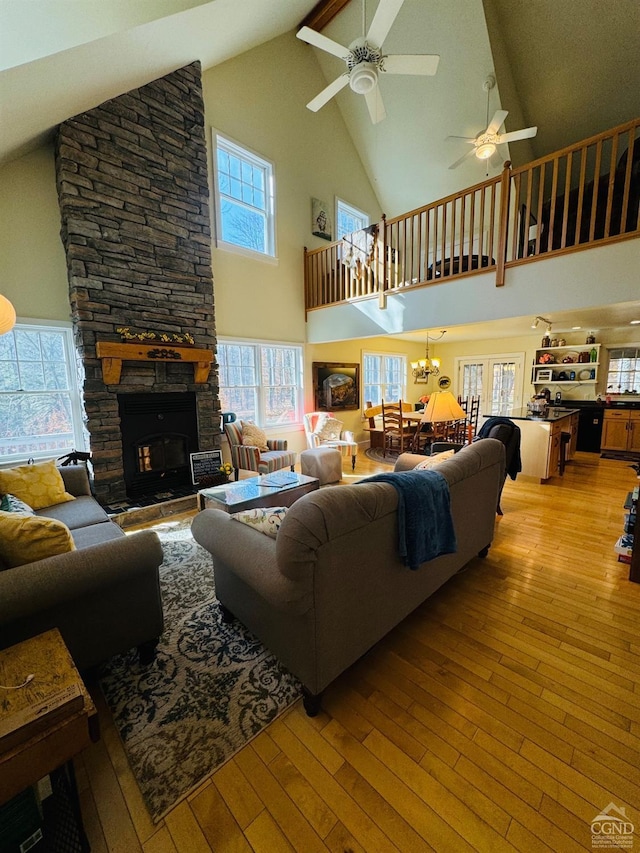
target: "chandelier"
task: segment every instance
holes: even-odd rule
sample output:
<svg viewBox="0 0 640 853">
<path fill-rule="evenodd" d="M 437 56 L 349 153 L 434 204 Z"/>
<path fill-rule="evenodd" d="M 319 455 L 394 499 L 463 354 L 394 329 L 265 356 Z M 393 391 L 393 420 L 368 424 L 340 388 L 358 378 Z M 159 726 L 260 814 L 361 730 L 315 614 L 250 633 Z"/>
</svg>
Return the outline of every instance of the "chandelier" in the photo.
<svg viewBox="0 0 640 853">
<path fill-rule="evenodd" d="M 411 363 L 411 366 L 414 379 L 414 383 L 426 383 L 431 375 L 436 376 L 440 373 L 440 360 L 437 358 L 429 358 L 429 335 L 427 332 L 426 351 L 425 358 L 419 360 Z M 446 330 L 442 330 L 441 334 L 436 338 L 431 340 L 440 340 L 446 332 Z"/>
</svg>

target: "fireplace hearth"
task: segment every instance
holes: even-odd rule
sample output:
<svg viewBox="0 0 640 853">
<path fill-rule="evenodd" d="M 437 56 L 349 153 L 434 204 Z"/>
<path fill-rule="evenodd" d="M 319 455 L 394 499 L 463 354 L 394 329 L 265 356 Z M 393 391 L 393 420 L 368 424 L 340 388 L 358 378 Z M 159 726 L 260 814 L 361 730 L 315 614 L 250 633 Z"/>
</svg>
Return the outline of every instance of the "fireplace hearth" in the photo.
<svg viewBox="0 0 640 853">
<path fill-rule="evenodd" d="M 189 488 L 191 483 L 190 454 L 199 451 L 197 413 L 195 393 L 181 392 L 177 393 L 135 393 L 118 395 L 124 476 L 127 497 L 135 499 L 171 490 Z"/>
</svg>

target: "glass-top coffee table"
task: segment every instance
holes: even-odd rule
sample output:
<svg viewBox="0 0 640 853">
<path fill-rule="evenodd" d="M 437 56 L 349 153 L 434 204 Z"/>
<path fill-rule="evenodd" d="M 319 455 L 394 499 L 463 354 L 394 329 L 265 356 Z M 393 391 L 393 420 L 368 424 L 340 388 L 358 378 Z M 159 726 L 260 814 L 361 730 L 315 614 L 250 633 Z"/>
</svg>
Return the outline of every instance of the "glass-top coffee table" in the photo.
<svg viewBox="0 0 640 853">
<path fill-rule="evenodd" d="M 258 507 L 281 506 L 290 506 L 303 495 L 319 488 L 319 479 L 289 471 L 278 471 L 271 474 L 253 477 L 205 489 L 198 492 L 198 509 L 215 508 L 231 513 Z"/>
</svg>

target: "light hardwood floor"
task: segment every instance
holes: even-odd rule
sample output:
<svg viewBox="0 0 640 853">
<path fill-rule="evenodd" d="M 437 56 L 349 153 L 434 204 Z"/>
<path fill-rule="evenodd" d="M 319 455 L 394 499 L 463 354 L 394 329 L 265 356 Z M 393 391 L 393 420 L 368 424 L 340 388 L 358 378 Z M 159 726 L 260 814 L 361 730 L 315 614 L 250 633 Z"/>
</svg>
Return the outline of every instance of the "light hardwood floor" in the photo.
<svg viewBox="0 0 640 853">
<path fill-rule="evenodd" d="M 340 678 L 326 692 L 321 715 L 310 720 L 298 702 L 155 825 L 150 821 L 104 702 L 99 700 L 102 739 L 79 757 L 77 771 L 84 817 L 93 852 L 160 853 L 215 851 L 377 853 L 384 851 L 555 851 L 592 850 L 591 821 L 613 801 L 636 827 L 633 850 L 640 849 L 640 585 L 628 582 L 628 567 L 618 562 L 612 548 L 622 529 L 624 497 L 637 481 L 626 463 L 581 453 L 561 478 L 546 486 L 519 478 L 506 484 L 494 542 L 486 560 L 475 559 Z M 377 466 L 360 453 L 355 474 L 373 473 Z"/>
</svg>

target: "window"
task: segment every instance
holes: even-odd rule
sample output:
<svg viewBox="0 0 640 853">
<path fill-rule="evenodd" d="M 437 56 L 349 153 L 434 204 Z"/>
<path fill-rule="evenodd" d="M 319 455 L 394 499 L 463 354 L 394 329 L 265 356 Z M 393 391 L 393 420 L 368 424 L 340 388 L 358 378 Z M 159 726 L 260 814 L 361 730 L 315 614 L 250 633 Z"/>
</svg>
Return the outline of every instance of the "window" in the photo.
<svg viewBox="0 0 640 853">
<path fill-rule="evenodd" d="M 62 455 L 74 448 L 80 450 L 85 447 L 82 424 L 82 412 L 75 371 L 75 353 L 71 329 L 66 327 L 32 324 L 17 324 L 12 331 L 0 336 L 0 461 L 11 462 L 28 458 L 49 458 Z"/>
<path fill-rule="evenodd" d="M 607 391 L 611 393 L 640 393 L 640 347 L 627 347 L 619 349 L 610 349 L 609 354 L 609 366 L 606 384 Z"/>
<path fill-rule="evenodd" d="M 365 353 L 363 355 L 363 373 L 364 403 L 370 403 L 377 406 L 384 400 L 388 401 L 401 399 L 405 396 L 406 384 L 406 357 L 402 355 L 383 353 Z"/>
<path fill-rule="evenodd" d="M 337 198 L 336 206 L 337 239 L 341 240 L 345 235 L 368 227 L 369 223 L 369 216 L 360 210 Z"/>
<path fill-rule="evenodd" d="M 523 354 L 515 354 L 500 356 L 487 356 L 475 358 L 458 358 L 458 385 L 460 397 L 464 399 L 475 396 L 480 397 L 480 415 L 510 415 L 512 410 L 521 405 L 521 396 L 518 391 L 524 358 Z"/>
<path fill-rule="evenodd" d="M 218 243 L 267 256 L 275 257 L 274 175 L 273 164 L 244 148 L 214 132 L 216 187 L 216 218 Z"/>
<path fill-rule="evenodd" d="M 222 410 L 236 413 L 237 419 L 250 420 L 264 428 L 302 422 L 302 347 L 298 345 L 249 342 L 222 342 L 218 341 L 219 389 Z"/>
</svg>

